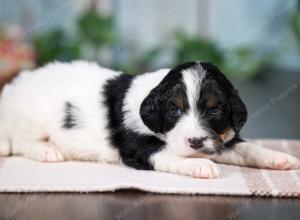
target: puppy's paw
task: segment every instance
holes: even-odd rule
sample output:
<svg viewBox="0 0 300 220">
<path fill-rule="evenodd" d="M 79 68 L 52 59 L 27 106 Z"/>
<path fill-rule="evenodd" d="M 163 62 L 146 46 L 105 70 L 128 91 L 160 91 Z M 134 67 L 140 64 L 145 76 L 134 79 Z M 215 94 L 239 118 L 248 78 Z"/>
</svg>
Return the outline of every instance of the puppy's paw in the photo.
<svg viewBox="0 0 300 220">
<path fill-rule="evenodd" d="M 30 155 L 31 158 L 42 162 L 59 162 L 64 161 L 64 157 L 63 156 L 60 152 L 55 149 L 51 147 L 45 147 L 36 151 Z"/>
<path fill-rule="evenodd" d="M 278 152 L 273 152 L 267 156 L 264 161 L 264 166 L 265 164 L 266 168 L 278 170 L 291 170 L 300 168 L 300 161 L 296 158 L 295 157 L 284 153 Z"/>
<path fill-rule="evenodd" d="M 182 162 L 178 167 L 177 172 L 181 174 L 191 176 L 197 178 L 209 179 L 216 178 L 220 177 L 220 170 L 216 163 L 208 159 L 201 159 L 192 158 L 182 161 Z"/>
<path fill-rule="evenodd" d="M 45 156 L 45 160 L 43 161 L 48 162 L 60 162 L 64 160 L 64 159 L 61 153 L 54 149 L 50 148 L 48 148 L 45 153 L 46 153 Z"/>
</svg>

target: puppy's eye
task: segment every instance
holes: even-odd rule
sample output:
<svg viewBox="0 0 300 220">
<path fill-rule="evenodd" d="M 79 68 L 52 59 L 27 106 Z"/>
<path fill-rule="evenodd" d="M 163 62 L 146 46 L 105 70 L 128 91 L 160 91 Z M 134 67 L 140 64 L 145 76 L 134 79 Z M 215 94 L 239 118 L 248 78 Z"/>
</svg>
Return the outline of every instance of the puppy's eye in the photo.
<svg viewBox="0 0 300 220">
<path fill-rule="evenodd" d="M 182 115 L 182 111 L 179 107 L 175 106 L 172 106 L 170 109 L 170 114 L 175 117 L 178 117 Z"/>
<path fill-rule="evenodd" d="M 214 114 L 214 115 L 218 114 L 222 112 L 222 106 L 221 105 L 217 105 L 217 106 L 210 108 L 209 111 L 210 114 Z"/>
</svg>

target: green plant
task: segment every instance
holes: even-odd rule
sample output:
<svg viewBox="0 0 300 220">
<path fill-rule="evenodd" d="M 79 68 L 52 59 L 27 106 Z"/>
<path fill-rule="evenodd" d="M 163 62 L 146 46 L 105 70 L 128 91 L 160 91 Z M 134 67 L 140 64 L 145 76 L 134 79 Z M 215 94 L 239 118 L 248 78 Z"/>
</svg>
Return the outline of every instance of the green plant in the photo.
<svg viewBox="0 0 300 220">
<path fill-rule="evenodd" d="M 241 46 L 228 50 L 224 50 L 214 41 L 197 36 L 190 36 L 182 31 L 175 31 L 174 36 L 175 47 L 165 44 L 140 53 L 124 64 L 115 62 L 114 66 L 132 74 L 151 70 L 154 67 L 158 67 L 157 64 L 163 53 L 171 51 L 172 60 L 169 66 L 175 66 L 181 63 L 193 60 L 201 60 L 211 62 L 218 66 L 229 76 L 245 80 L 252 79 L 271 63 L 277 54 L 272 51 L 264 50 L 255 47 L 245 46 Z M 69 37 L 62 29 L 57 29 L 46 33 L 40 34 L 34 37 L 34 43 L 36 47 L 38 56 L 38 64 L 41 65 L 54 60 L 58 60 L 67 61 L 80 58 L 83 54 L 82 51 L 87 46 L 92 49 L 93 60 L 98 60 L 98 52 L 103 48 L 109 47 L 112 51 L 117 41 L 117 36 L 114 30 L 113 20 L 111 16 L 105 16 L 95 11 L 96 10 L 92 8 L 80 16 L 77 22 L 77 32 L 74 38 Z M 291 25 L 300 42 L 299 14 L 292 20 Z M 124 49 L 130 50 L 129 46 Z"/>
<path fill-rule="evenodd" d="M 97 49 L 99 49 L 104 46 L 109 45 L 114 45 L 116 42 L 116 36 L 113 30 L 113 22 L 112 17 L 102 15 L 93 10 L 89 10 L 91 11 L 87 11 L 81 15 L 78 21 L 78 31 L 81 42 L 88 43 L 90 44 Z"/>
<path fill-rule="evenodd" d="M 173 60 L 175 64 L 181 63 L 193 60 L 208 60 L 216 64 L 217 65 L 222 65 L 224 61 L 224 55 L 222 50 L 213 42 L 203 38 L 199 37 L 192 37 L 187 35 L 182 31 L 178 31 L 176 32 L 175 33 L 175 37 L 176 45 L 174 53 L 174 58 Z"/>
<path fill-rule="evenodd" d="M 275 57 L 277 55 L 272 51 L 263 51 L 258 48 L 250 47 L 243 46 L 237 47 L 231 50 L 225 50 L 221 48 L 218 44 L 210 40 L 202 38 L 203 37 L 189 36 L 181 31 L 175 33 L 176 46 L 173 57 L 173 66 L 187 61 L 196 60 L 200 60 L 207 61 L 211 62 L 220 67 L 224 71 L 227 76 L 238 78 L 242 80 L 248 80 L 254 78 L 257 74 L 261 73 L 263 69 L 267 67 Z"/>
<path fill-rule="evenodd" d="M 240 46 L 226 53 L 223 65 L 223 69 L 227 76 L 234 77 L 243 80 L 250 80 L 254 78 L 259 74 L 265 69 L 267 68 L 270 63 L 274 60 L 277 55 L 274 51 L 268 51 L 262 50 L 258 48 L 252 47 Z"/>
<path fill-rule="evenodd" d="M 42 65 L 55 60 L 64 61 L 68 61 L 80 58 L 81 52 L 80 45 L 76 39 L 73 39 L 65 34 L 63 30 L 59 29 L 54 30 L 34 36 L 33 40 L 37 53 L 37 59 L 38 65 Z"/>
<path fill-rule="evenodd" d="M 291 15 L 290 20 L 290 27 L 295 37 L 298 42 L 298 48 L 300 51 L 300 0 L 297 1 L 298 6 L 297 9 L 294 14 Z"/>
<path fill-rule="evenodd" d="M 80 58 L 82 55 L 83 48 L 88 44 L 93 49 L 94 55 L 93 59 L 97 60 L 97 52 L 105 46 L 112 46 L 116 41 L 116 36 L 113 30 L 113 25 L 112 18 L 108 16 L 104 16 L 95 12 L 94 10 L 89 10 L 82 14 L 79 18 L 77 22 L 77 26 L 78 32 L 73 38 L 66 34 L 64 30 L 58 28 L 47 32 L 38 34 L 33 37 L 33 42 L 37 51 L 37 59 L 38 65 L 42 65 L 49 62 L 56 60 L 63 61 L 68 61 Z"/>
<path fill-rule="evenodd" d="M 115 68 L 120 69 L 126 73 L 133 74 L 141 73 L 142 72 L 151 71 L 155 65 L 155 63 L 158 59 L 163 49 L 164 48 L 159 47 L 155 47 L 140 53 L 138 57 L 129 61 L 124 65 L 118 66 Z"/>
</svg>

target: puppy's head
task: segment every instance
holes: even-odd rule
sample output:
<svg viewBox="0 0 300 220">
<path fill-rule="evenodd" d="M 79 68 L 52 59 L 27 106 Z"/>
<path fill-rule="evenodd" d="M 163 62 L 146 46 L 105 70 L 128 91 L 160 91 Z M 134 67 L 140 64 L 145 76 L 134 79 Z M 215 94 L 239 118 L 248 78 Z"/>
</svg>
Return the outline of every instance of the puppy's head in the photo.
<svg viewBox="0 0 300 220">
<path fill-rule="evenodd" d="M 178 155 L 187 157 L 192 156 L 200 152 L 208 154 L 219 153 L 224 149 L 224 143 L 229 141 L 238 133 L 245 123 L 247 119 L 247 112 L 244 104 L 231 84 L 220 70 L 211 64 L 203 62 L 190 62 L 178 66 L 170 71 L 162 81 L 150 93 L 143 101 L 140 110 L 141 117 L 145 125 L 154 132 L 162 134 L 165 136 L 166 143 L 169 148 Z"/>
</svg>

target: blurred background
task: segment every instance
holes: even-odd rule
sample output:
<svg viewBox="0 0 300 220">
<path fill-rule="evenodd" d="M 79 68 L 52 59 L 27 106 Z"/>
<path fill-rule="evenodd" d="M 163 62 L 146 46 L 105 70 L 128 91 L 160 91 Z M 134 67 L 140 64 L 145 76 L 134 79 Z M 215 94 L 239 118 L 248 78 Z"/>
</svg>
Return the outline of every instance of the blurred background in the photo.
<svg viewBox="0 0 300 220">
<path fill-rule="evenodd" d="M 162 68 L 173 67 L 186 61 L 199 60 L 209 61 L 220 67 L 238 89 L 249 110 L 249 119 L 241 135 L 250 138 L 279 138 L 300 139 L 300 0 L 242 0 L 238 1 L 230 0 L 86 0 L 0 0 L 0 87 L 9 81 L 22 70 L 36 68 L 54 60 L 67 61 L 78 59 L 95 61 L 106 67 L 123 70 L 126 74 L 135 74 Z"/>
</svg>

